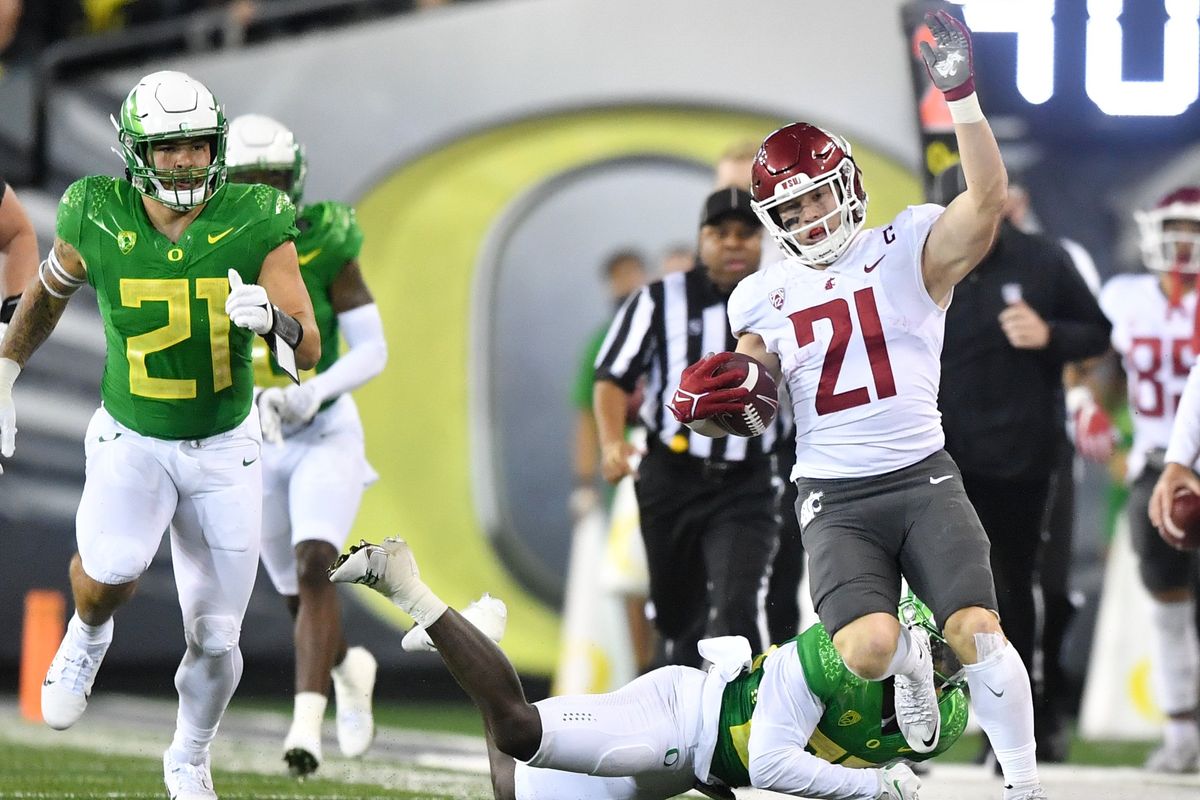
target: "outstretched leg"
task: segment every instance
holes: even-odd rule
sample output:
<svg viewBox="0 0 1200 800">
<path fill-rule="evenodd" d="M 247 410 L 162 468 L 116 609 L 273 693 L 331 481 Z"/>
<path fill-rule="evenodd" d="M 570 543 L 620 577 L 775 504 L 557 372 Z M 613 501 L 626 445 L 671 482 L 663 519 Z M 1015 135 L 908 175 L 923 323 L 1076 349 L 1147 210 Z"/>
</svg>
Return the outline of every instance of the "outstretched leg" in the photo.
<svg viewBox="0 0 1200 800">
<path fill-rule="evenodd" d="M 541 718 L 536 708 L 527 701 L 515 670 L 504 654 L 491 639 L 438 598 L 420 579 L 415 561 L 406 542 L 389 538 L 380 545 L 361 544 L 339 559 L 330 570 L 330 579 L 336 582 L 363 583 L 386 595 L 425 629 L 454 678 L 481 711 L 486 728 L 499 751 L 519 760 L 528 760 L 537 752 L 542 736 Z"/>
</svg>

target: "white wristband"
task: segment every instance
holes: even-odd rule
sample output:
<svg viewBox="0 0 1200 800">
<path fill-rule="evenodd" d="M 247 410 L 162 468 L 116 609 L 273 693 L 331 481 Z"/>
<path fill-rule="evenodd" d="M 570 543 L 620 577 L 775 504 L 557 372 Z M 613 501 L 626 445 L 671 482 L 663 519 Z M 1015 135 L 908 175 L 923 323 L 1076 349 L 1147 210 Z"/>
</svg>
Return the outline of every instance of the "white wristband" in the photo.
<svg viewBox="0 0 1200 800">
<path fill-rule="evenodd" d="M 1094 399 L 1091 390 L 1086 386 L 1081 385 L 1071 388 L 1067 393 L 1065 399 L 1065 404 L 1067 412 L 1072 415 L 1084 408 L 1094 404 Z"/>
<path fill-rule="evenodd" d="M 985 119 L 976 93 L 972 92 L 971 94 L 961 99 L 947 102 L 953 123 L 960 124 L 979 122 Z"/>
<path fill-rule="evenodd" d="M 10 393 L 15 382 L 21 371 L 21 367 L 16 361 L 6 358 L 0 358 L 0 391 Z"/>
</svg>

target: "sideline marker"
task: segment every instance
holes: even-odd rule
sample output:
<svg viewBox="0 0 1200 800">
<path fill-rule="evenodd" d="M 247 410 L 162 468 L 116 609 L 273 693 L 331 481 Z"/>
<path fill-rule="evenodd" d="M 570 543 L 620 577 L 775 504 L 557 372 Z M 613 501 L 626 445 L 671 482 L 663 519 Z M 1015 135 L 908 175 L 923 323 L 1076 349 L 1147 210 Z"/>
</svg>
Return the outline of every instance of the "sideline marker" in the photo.
<svg viewBox="0 0 1200 800">
<path fill-rule="evenodd" d="M 22 716 L 30 721 L 41 722 L 41 685 L 65 633 L 65 616 L 66 602 L 63 594 L 56 590 L 36 589 L 26 593 L 22 639 L 19 687 L 19 703 Z"/>
</svg>

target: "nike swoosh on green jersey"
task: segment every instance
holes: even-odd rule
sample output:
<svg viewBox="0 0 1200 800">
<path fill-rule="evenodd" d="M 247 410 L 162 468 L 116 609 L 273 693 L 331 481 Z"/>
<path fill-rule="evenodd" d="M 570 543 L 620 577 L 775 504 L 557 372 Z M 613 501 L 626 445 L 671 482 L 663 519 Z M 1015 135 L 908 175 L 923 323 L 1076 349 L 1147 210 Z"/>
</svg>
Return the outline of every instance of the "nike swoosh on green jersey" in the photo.
<svg viewBox="0 0 1200 800">
<path fill-rule="evenodd" d="M 321 253 L 323 248 L 316 248 L 314 250 L 298 255 L 298 262 L 300 266 L 305 266 L 309 263 Z"/>
<path fill-rule="evenodd" d="M 208 244 L 215 244 L 234 230 L 234 228 L 230 227 L 224 231 L 215 235 L 211 233 L 207 235 Z"/>
</svg>

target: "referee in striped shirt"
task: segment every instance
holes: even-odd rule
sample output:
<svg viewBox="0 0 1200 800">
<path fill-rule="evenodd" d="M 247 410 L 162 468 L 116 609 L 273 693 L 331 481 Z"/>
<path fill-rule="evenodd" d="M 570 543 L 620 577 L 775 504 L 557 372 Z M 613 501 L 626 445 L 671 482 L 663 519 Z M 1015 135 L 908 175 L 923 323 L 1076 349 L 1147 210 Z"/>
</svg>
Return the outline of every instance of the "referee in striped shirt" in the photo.
<svg viewBox="0 0 1200 800">
<path fill-rule="evenodd" d="M 736 349 L 727 316 L 726 301 L 738 282 L 759 267 L 763 234 L 747 191 L 726 187 L 708 196 L 702 209 L 697 264 L 692 271 L 671 274 L 642 288 L 622 305 L 610 327 L 595 363 L 594 406 L 601 446 L 603 476 L 612 484 L 633 471 L 628 460 L 636 453 L 624 437 L 626 402 L 642 377 L 646 378 L 640 417 L 647 430 L 647 451 L 637 471 L 636 489 L 657 628 L 664 643 L 666 663 L 700 666 L 696 643 L 703 637 L 726 635 L 745 635 L 756 653 L 767 647 L 763 606 L 769 565 L 780 539 L 772 452 L 779 434 L 777 424 L 759 437 L 710 438 L 694 433 L 676 421 L 666 407 L 686 367 L 707 353 Z"/>
</svg>

